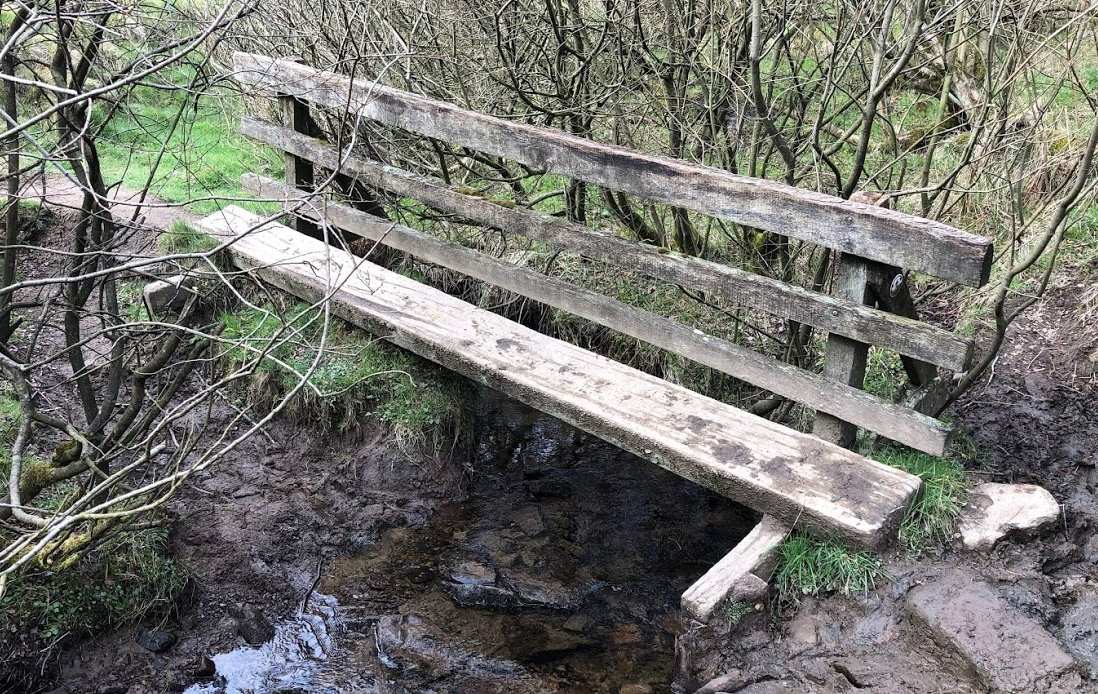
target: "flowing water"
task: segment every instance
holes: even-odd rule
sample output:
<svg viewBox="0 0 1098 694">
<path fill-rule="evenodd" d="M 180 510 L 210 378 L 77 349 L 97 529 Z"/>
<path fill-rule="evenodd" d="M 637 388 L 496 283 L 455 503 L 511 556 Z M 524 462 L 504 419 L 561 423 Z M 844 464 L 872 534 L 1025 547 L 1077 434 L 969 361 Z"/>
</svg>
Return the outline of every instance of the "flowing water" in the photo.
<svg viewBox="0 0 1098 694">
<path fill-rule="evenodd" d="M 627 684 L 649 685 L 653 691 L 669 691 L 674 665 L 674 641 L 679 628 L 678 595 L 746 534 L 754 519 L 746 509 L 546 416 L 483 390 L 476 420 L 477 443 L 466 497 L 439 508 L 425 526 L 388 528 L 365 551 L 328 562 L 304 612 L 278 625 L 275 640 L 258 648 L 243 648 L 213 657 L 220 679 L 188 689 L 189 694 L 325 692 L 615 692 Z"/>
</svg>

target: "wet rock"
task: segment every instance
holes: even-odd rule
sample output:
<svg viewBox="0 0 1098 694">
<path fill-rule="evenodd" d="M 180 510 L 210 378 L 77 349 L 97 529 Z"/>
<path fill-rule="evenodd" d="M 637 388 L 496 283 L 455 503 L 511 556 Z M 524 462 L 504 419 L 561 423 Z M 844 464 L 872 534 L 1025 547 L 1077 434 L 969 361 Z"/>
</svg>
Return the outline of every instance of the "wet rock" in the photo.
<svg viewBox="0 0 1098 694">
<path fill-rule="evenodd" d="M 139 629 L 135 635 L 135 639 L 136 643 L 146 650 L 155 653 L 161 653 L 168 650 L 176 643 L 177 639 L 175 634 L 168 631 L 156 629 Z"/>
<path fill-rule="evenodd" d="M 1092 672 L 1098 672 L 1098 593 L 1089 593 L 1081 598 L 1061 616 L 1060 635 L 1067 648 L 1078 657 L 1086 662 Z"/>
<path fill-rule="evenodd" d="M 249 645 L 256 646 L 262 645 L 274 638 L 275 632 L 273 625 L 261 612 L 250 606 L 245 606 L 240 611 L 239 615 L 236 619 L 236 631 Z"/>
<path fill-rule="evenodd" d="M 216 665 L 209 655 L 204 655 L 190 668 L 190 675 L 196 679 L 212 679 L 216 674 Z"/>
<path fill-rule="evenodd" d="M 739 691 L 748 684 L 748 680 L 740 670 L 734 670 L 733 671 L 723 674 L 711 680 L 704 685 L 693 692 L 693 694 L 716 694 L 719 692 L 732 692 Z"/>
<path fill-rule="evenodd" d="M 792 621 L 789 623 L 787 637 L 792 653 L 801 653 L 815 646 L 819 643 L 818 625 L 815 613 L 815 604 L 806 601 Z"/>
<path fill-rule="evenodd" d="M 466 560 L 458 563 L 449 572 L 445 589 L 457 604 L 464 607 L 479 607 L 497 609 L 535 606 L 556 609 L 574 609 L 580 604 L 585 596 L 598 589 L 602 584 L 588 580 L 574 586 L 548 576 L 513 570 L 500 570 L 479 561 Z"/>
<path fill-rule="evenodd" d="M 737 694 L 787 694 L 794 691 L 799 693 L 805 691 L 802 685 L 793 682 L 781 681 L 766 681 L 753 684 L 742 689 L 738 690 Z"/>
<path fill-rule="evenodd" d="M 1083 549 L 1083 556 L 1086 561 L 1092 564 L 1098 564 L 1098 533 L 1091 535 Z"/>
<path fill-rule="evenodd" d="M 971 666 L 985 686 L 997 691 L 1010 692 L 1039 691 L 1041 684 L 1069 671 L 1075 666 L 1074 661 L 1038 622 L 1011 609 L 988 584 L 976 581 L 968 572 L 955 570 L 938 581 L 915 588 L 907 597 L 906 608 L 912 617 L 927 628 L 934 639 L 943 647 L 954 652 Z"/>
<path fill-rule="evenodd" d="M 409 672 L 414 671 L 427 678 L 464 678 L 488 681 L 521 677 L 526 671 L 515 662 L 483 656 L 451 642 L 444 628 L 434 625 L 418 614 L 404 615 L 387 615 L 379 619 L 374 632 L 377 653 L 383 665 L 391 669 Z"/>
<path fill-rule="evenodd" d="M 525 534 L 530 537 L 535 537 L 545 531 L 545 525 L 540 512 L 536 507 L 529 507 L 517 512 L 514 517 L 514 521 Z"/>
<path fill-rule="evenodd" d="M 571 616 L 563 623 L 562 628 L 569 631 L 576 632 L 582 632 L 586 631 L 591 621 L 588 616 L 581 614 L 576 614 Z"/>
<path fill-rule="evenodd" d="M 638 644 L 643 641 L 643 635 L 640 627 L 635 624 L 621 624 L 614 628 L 610 635 L 610 642 L 616 645 L 629 645 Z"/>
<path fill-rule="evenodd" d="M 1000 539 L 1012 533 L 1037 530 L 1057 520 L 1060 513 L 1059 505 L 1048 491 L 1036 485 L 984 483 L 974 489 L 960 521 L 959 528 L 964 547 L 971 550 L 990 550 Z"/>
</svg>

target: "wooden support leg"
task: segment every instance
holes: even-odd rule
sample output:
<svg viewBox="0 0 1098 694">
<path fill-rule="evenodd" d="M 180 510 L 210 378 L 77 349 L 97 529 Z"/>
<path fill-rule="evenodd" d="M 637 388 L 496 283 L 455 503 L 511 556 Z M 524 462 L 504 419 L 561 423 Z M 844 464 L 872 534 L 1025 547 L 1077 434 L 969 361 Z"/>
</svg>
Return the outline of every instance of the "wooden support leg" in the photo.
<svg viewBox="0 0 1098 694">
<path fill-rule="evenodd" d="M 867 345 L 836 334 L 830 334 L 827 342 L 826 359 L 823 375 L 830 379 L 858 388 L 863 387 L 868 349 Z M 843 299 L 864 303 L 869 299 L 869 263 L 860 257 L 842 254 L 839 259 L 837 275 L 832 294 Z M 820 438 L 847 448 L 852 446 L 856 437 L 856 426 L 823 413 L 817 413 L 812 433 Z"/>
<path fill-rule="evenodd" d="M 694 619 L 703 622 L 708 622 L 720 606 L 728 600 L 754 602 L 765 596 L 769 579 L 777 561 L 777 549 L 789 532 L 789 528 L 767 514 L 754 529 L 733 549 L 687 590 L 683 594 L 681 600 L 682 610 Z"/>
</svg>

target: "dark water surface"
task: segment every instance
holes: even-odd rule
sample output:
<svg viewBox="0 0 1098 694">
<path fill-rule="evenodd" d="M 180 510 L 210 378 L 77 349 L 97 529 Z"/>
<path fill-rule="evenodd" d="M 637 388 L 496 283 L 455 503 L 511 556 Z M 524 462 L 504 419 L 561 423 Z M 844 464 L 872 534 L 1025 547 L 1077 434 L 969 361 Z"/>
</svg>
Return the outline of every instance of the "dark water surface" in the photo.
<svg viewBox="0 0 1098 694">
<path fill-rule="evenodd" d="M 260 648 L 243 648 L 213 657 L 223 681 L 190 687 L 189 694 L 327 692 L 615 692 L 627 684 L 647 684 L 656 692 L 670 690 L 680 594 L 749 531 L 753 517 L 744 508 L 540 413 L 484 389 L 479 399 L 476 423 L 477 443 L 466 498 L 444 505 L 425 526 L 388 528 L 366 552 L 330 561 L 303 614 L 277 625 L 277 638 Z"/>
</svg>

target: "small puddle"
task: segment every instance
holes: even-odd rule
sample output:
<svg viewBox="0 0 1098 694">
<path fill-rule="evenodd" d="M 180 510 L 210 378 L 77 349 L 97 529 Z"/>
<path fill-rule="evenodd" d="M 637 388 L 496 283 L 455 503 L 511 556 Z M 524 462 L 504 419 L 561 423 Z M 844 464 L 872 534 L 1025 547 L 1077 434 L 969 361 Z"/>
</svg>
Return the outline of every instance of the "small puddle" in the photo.
<svg viewBox="0 0 1098 694">
<path fill-rule="evenodd" d="M 336 600 L 331 596 L 313 593 L 307 612 L 276 625 L 274 639 L 258 647 L 245 646 L 212 657 L 218 677 L 216 681 L 196 684 L 186 689 L 183 694 L 245 694 L 307 692 L 338 694 L 341 690 L 337 687 L 328 688 L 321 685 L 319 675 L 331 656 L 335 654 L 335 641 L 341 629 Z"/>
<path fill-rule="evenodd" d="M 279 624 L 275 641 L 260 648 L 242 648 L 213 658 L 223 682 L 192 687 L 187 694 L 287 694 L 291 692 L 617 692 L 625 684 L 649 685 L 654 692 L 667 691 L 671 682 L 681 593 L 743 537 L 753 524 L 753 515 L 744 508 L 522 405 L 484 391 L 478 408 L 476 457 L 467 498 L 441 506 L 424 526 L 388 528 L 364 553 L 334 559 L 325 566 L 310 613 Z"/>
</svg>

